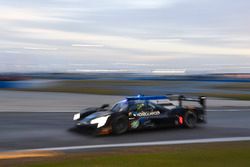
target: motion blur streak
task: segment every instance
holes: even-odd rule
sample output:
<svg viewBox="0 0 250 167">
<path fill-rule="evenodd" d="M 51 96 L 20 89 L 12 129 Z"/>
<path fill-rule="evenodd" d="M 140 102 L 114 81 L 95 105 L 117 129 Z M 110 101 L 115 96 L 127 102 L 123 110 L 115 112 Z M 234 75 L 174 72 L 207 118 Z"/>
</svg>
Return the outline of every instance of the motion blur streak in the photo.
<svg viewBox="0 0 250 167">
<path fill-rule="evenodd" d="M 27 158 L 44 157 L 52 157 L 61 155 L 62 153 L 51 151 L 23 151 L 25 152 L 22 151 L 18 152 L 12 152 L 0 153 L 0 160 L 7 159 L 12 159 L 23 158 Z"/>
</svg>

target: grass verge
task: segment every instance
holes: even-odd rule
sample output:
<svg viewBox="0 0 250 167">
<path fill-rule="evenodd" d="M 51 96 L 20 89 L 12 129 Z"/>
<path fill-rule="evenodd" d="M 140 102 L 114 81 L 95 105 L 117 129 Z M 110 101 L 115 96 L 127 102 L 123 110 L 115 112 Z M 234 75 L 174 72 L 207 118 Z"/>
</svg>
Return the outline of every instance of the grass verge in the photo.
<svg viewBox="0 0 250 167">
<path fill-rule="evenodd" d="M 133 95 L 140 93 L 142 93 L 146 90 L 153 92 L 155 88 L 160 88 L 164 91 L 170 89 L 172 90 L 176 88 L 178 92 L 178 87 L 182 87 L 189 86 L 196 83 L 191 81 L 150 81 L 130 80 L 126 81 L 122 80 L 64 80 L 66 81 L 61 81 L 54 85 L 50 85 L 47 87 L 40 87 L 34 88 L 36 87 L 26 88 L 11 88 L 10 90 L 30 91 L 45 92 L 52 92 L 75 93 L 89 94 L 108 95 L 120 95 L 124 96 Z M 228 84 L 209 86 L 211 87 L 204 87 L 213 90 L 219 90 L 216 93 L 211 93 L 206 90 L 203 93 L 201 89 L 199 93 L 186 93 L 192 95 L 196 95 L 200 96 L 201 95 L 210 97 L 225 98 L 239 100 L 250 100 L 250 93 L 246 93 L 250 91 L 250 83 L 226 83 Z M 230 90 L 239 91 L 236 93 L 217 93 L 221 90 Z M 159 94 L 159 89 L 158 92 Z"/>
<path fill-rule="evenodd" d="M 224 98 L 238 100 L 250 100 L 250 94 L 233 94 L 217 93 L 201 93 L 196 95 L 202 96 L 200 95 L 210 97 Z"/>
<path fill-rule="evenodd" d="M 61 155 L 53 158 L 24 159 L 20 159 L 9 161 L 3 161 L 2 165 L 6 167 L 12 166 L 15 167 L 86 167 L 84 166 L 93 167 L 127 167 L 131 166 L 156 167 L 168 166 L 169 167 L 183 167 L 181 166 L 190 167 L 196 166 L 209 167 L 219 167 L 223 166 L 232 167 L 238 166 L 243 167 L 250 167 L 250 142 L 233 142 L 231 143 L 221 143 L 205 144 L 183 145 L 170 146 L 152 147 L 144 147 L 121 149 L 117 149 L 106 152 L 90 153 L 74 153 Z M 1 161 L 0 164 L 1 167 Z"/>
<path fill-rule="evenodd" d="M 212 88 L 220 90 L 228 90 L 243 91 L 250 91 L 250 83 L 228 83 L 226 84 L 214 86 Z"/>
<path fill-rule="evenodd" d="M 169 82 L 163 81 L 151 81 L 129 80 L 78 80 L 64 80 L 66 81 L 61 81 L 59 82 L 55 85 L 51 85 L 47 87 L 29 88 L 12 88 L 8 90 L 12 90 L 28 91 L 47 92 L 53 92 L 74 93 L 92 94 L 107 95 L 134 95 L 135 92 L 131 91 L 129 88 L 141 87 L 150 89 L 153 87 L 159 87 L 164 85 L 173 86 L 177 84 L 183 84 L 182 82 L 174 81 Z"/>
</svg>

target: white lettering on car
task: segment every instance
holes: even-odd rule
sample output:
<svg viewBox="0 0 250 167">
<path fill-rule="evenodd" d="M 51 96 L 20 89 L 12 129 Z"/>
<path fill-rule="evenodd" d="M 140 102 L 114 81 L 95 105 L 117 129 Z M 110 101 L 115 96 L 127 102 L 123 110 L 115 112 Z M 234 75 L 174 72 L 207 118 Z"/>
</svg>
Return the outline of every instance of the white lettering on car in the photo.
<svg viewBox="0 0 250 167">
<path fill-rule="evenodd" d="M 144 117 L 151 116 L 155 116 L 160 115 L 160 111 L 159 111 L 145 112 L 144 111 L 137 113 L 136 116 Z"/>
</svg>

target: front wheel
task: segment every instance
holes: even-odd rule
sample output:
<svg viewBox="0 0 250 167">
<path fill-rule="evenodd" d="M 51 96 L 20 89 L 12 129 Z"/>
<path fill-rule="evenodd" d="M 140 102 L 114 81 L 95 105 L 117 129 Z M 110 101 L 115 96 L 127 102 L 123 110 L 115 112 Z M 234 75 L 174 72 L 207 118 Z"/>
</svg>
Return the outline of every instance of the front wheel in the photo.
<svg viewBox="0 0 250 167">
<path fill-rule="evenodd" d="M 184 123 L 185 127 L 189 128 L 193 128 L 196 127 L 197 120 L 197 116 L 194 112 L 188 111 L 187 111 L 184 116 Z"/>
<path fill-rule="evenodd" d="M 128 126 L 129 122 L 128 121 L 128 117 L 124 115 L 120 115 L 116 117 L 115 117 L 113 121 L 112 122 L 112 132 L 115 134 L 120 134 L 124 133 L 128 130 Z"/>
</svg>

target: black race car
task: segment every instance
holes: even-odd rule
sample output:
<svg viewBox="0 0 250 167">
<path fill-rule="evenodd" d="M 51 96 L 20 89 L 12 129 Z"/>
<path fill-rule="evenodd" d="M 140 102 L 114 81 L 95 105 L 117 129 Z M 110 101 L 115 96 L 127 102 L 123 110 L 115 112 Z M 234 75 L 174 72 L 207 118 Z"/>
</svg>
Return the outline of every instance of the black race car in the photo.
<svg viewBox="0 0 250 167">
<path fill-rule="evenodd" d="M 124 133 L 129 130 L 149 128 L 163 127 L 170 126 L 180 126 L 190 128 L 196 127 L 197 123 L 206 123 L 206 97 L 202 96 L 197 98 L 188 98 L 181 95 L 152 96 L 151 96 L 137 95 L 139 96 L 129 97 L 117 103 L 109 110 L 109 105 L 106 104 L 98 108 L 88 108 L 81 111 L 81 112 L 74 115 L 73 119 L 76 123 L 77 128 L 89 128 L 94 130 L 98 134 L 120 134 Z M 193 102 L 198 102 L 199 106 L 189 103 L 195 103 Z"/>
</svg>

